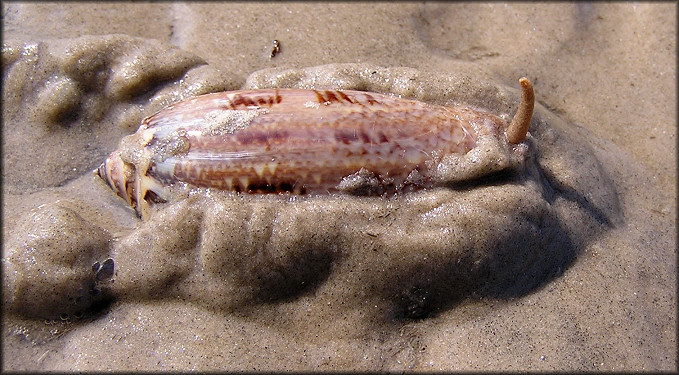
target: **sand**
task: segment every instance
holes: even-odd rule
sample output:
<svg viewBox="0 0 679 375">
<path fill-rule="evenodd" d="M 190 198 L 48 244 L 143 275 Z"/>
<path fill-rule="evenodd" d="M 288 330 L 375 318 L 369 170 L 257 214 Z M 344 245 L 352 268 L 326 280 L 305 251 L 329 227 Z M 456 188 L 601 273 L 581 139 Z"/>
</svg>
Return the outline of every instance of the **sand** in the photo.
<svg viewBox="0 0 679 375">
<path fill-rule="evenodd" d="M 358 4 L 195 4 L 44 4 L 3 3 L 3 370 L 62 371 L 123 370 L 288 370 L 453 371 L 462 370 L 668 371 L 676 368 L 676 4 Z M 92 172 L 147 116 L 174 102 L 203 93 L 237 89 L 281 87 L 351 89 L 394 94 L 438 105 L 465 105 L 509 119 L 517 108 L 521 75 L 534 81 L 537 103 L 523 164 L 485 163 L 463 178 L 464 184 L 424 190 L 389 199 L 348 195 L 298 197 L 254 196 L 197 189 L 155 209 L 151 217 L 143 221 Z M 449 175 L 460 176 L 472 158 L 447 163 Z M 503 172 L 483 179 L 484 172 Z"/>
</svg>

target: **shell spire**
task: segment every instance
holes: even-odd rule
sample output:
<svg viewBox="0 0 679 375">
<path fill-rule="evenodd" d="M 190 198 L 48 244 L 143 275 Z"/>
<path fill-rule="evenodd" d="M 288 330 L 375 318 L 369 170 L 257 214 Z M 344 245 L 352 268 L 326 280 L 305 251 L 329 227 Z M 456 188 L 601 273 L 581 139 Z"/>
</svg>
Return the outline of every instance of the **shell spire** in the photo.
<svg viewBox="0 0 679 375">
<path fill-rule="evenodd" d="M 145 178 L 138 173 L 138 169 L 134 164 L 126 162 L 122 159 L 120 152 L 116 150 L 93 172 L 104 180 L 117 194 L 117 195 L 125 200 L 129 206 L 135 210 L 140 217 L 147 217 L 152 203 L 161 203 L 166 202 L 166 192 L 164 187 L 159 183 L 153 179 Z"/>
<path fill-rule="evenodd" d="M 94 172 L 101 178 L 122 198 L 132 207 L 136 208 L 137 204 L 135 188 L 135 169 L 133 165 L 129 163 L 125 163 L 122 159 L 118 150 L 116 150 L 107 157 L 107 158 Z"/>
</svg>

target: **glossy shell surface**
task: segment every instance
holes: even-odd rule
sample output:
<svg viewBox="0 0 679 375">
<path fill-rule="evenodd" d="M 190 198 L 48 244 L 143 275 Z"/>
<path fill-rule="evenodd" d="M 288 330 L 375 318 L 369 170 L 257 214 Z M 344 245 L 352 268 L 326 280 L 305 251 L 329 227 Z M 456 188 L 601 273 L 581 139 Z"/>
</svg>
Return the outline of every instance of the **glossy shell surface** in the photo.
<svg viewBox="0 0 679 375">
<path fill-rule="evenodd" d="M 382 94 L 357 91 L 282 89 L 225 92 L 202 95 L 169 106 L 144 120 L 136 133 L 122 139 L 120 149 L 111 154 L 98 170 L 98 174 L 142 216 L 146 216 L 146 205 L 168 200 L 165 187 L 180 182 L 193 186 L 247 193 L 331 194 L 340 192 L 360 195 L 383 195 L 426 188 L 437 184 L 430 174 L 444 155 L 465 154 L 477 146 L 479 136 L 489 136 L 506 139 L 507 122 L 496 116 L 464 107 L 444 107 Z"/>
</svg>

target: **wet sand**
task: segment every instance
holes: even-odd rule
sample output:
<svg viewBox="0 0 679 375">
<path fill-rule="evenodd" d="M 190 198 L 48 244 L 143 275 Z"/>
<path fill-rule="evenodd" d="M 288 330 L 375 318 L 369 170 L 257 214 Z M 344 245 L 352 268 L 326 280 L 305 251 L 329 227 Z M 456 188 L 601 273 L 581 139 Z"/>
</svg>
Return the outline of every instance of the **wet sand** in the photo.
<svg viewBox="0 0 679 375">
<path fill-rule="evenodd" d="M 676 370 L 676 6 L 672 4 L 293 4 L 69 4 L 7 3 L 3 5 L 3 370 L 104 370 L 389 370 L 393 371 L 518 370 Z M 517 79 L 523 75 L 533 80 L 538 103 L 529 136 L 526 163 L 502 176 L 485 179 L 472 176 L 464 187 L 432 189 L 393 199 L 339 195 L 293 199 L 200 191 L 159 208 L 144 222 L 92 172 L 144 118 L 173 102 L 198 94 L 234 89 L 285 87 L 362 90 L 394 94 L 438 105 L 466 105 L 510 119 L 519 99 Z M 272 57 L 274 38 L 281 47 Z"/>
</svg>

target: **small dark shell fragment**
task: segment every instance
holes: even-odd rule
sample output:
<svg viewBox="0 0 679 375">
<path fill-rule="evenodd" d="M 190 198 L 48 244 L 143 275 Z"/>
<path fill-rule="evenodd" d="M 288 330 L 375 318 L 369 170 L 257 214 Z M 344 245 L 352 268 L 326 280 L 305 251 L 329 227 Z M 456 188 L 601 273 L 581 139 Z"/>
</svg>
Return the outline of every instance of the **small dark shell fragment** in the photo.
<svg viewBox="0 0 679 375">
<path fill-rule="evenodd" d="M 114 262 L 112 258 L 107 258 L 101 265 L 95 273 L 95 277 L 97 281 L 104 281 L 109 280 L 113 277 L 114 271 Z"/>
</svg>

